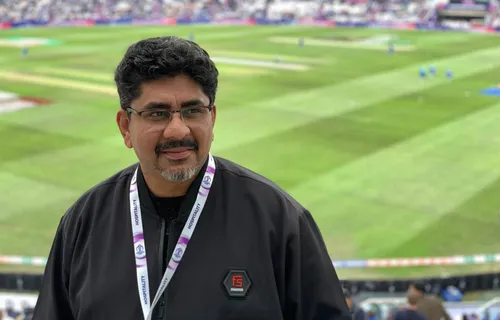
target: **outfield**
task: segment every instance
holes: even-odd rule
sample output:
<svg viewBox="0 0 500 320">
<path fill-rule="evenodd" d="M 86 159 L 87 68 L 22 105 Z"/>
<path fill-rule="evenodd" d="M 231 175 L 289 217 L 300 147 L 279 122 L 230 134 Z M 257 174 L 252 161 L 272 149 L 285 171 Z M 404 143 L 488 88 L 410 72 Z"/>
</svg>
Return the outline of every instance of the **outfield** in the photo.
<svg viewBox="0 0 500 320">
<path fill-rule="evenodd" d="M 135 154 L 123 145 L 114 121 L 118 103 L 112 79 L 114 68 L 129 43 L 148 36 L 171 35 L 186 37 L 193 31 L 197 42 L 207 49 L 218 65 L 221 75 L 217 100 L 218 112 L 213 153 L 234 160 L 274 180 L 311 210 L 323 233 L 333 259 L 497 253 L 500 243 L 500 98 L 480 95 L 480 90 L 500 84 L 500 42 L 497 36 L 473 34 L 303 27 L 221 26 L 165 26 L 161 27 L 96 27 L 88 28 L 3 30 L 0 37 L 36 37 L 59 40 L 55 45 L 32 47 L 28 56 L 22 59 L 20 48 L 7 41 L 0 42 L 0 91 L 14 92 L 22 96 L 50 99 L 51 104 L 19 111 L 0 113 L 1 154 L 0 163 L 0 254 L 46 256 L 61 215 L 83 191 L 136 160 Z M 420 275 L 499 269 L 498 264 L 476 267 L 341 271 L 341 276 Z M 385 52 L 384 35 L 394 35 L 407 44 L 392 57 Z M 437 66 L 438 77 L 422 80 L 418 78 L 418 67 Z M 455 72 L 451 82 L 442 75 L 447 67 Z M 306 39 L 303 49 L 296 44 L 299 37 Z"/>
</svg>

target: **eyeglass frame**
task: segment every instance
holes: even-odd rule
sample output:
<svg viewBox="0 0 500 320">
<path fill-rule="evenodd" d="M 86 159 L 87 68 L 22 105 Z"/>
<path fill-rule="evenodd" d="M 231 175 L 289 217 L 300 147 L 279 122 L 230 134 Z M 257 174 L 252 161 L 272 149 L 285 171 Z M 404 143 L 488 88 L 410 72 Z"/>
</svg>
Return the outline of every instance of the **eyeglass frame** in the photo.
<svg viewBox="0 0 500 320">
<path fill-rule="evenodd" d="M 148 109 L 140 111 L 137 110 L 131 107 L 128 107 L 124 109 L 128 114 L 134 113 L 140 117 L 141 119 L 145 120 L 142 116 L 143 112 L 147 112 L 158 111 L 167 112 L 171 113 L 166 123 L 167 124 L 171 121 L 173 114 L 178 113 L 180 114 L 181 120 L 185 123 L 182 115 L 182 111 L 187 109 L 198 108 L 206 108 L 210 112 L 212 111 L 214 106 L 211 103 L 210 105 L 194 106 L 184 107 L 178 110 L 173 110 L 165 108 L 164 109 L 160 108 L 154 109 Z"/>
</svg>

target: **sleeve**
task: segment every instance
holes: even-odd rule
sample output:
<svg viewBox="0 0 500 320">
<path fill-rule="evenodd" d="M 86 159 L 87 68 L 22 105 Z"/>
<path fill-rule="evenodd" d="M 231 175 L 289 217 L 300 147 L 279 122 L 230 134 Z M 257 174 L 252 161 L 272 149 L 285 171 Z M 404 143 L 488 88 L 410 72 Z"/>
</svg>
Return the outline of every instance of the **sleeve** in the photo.
<svg viewBox="0 0 500 320">
<path fill-rule="evenodd" d="M 309 212 L 305 209 L 298 217 L 295 231 L 290 234 L 287 242 L 286 255 L 286 299 L 284 313 L 284 320 L 352 320 L 350 313 L 344 297 L 340 282 L 328 253 L 320 231 Z"/>
<path fill-rule="evenodd" d="M 69 270 L 66 255 L 68 245 L 65 235 L 65 217 L 63 217 L 60 222 L 51 248 L 42 281 L 42 285 L 33 314 L 32 320 L 74 320 L 69 300 L 68 290 Z"/>
</svg>

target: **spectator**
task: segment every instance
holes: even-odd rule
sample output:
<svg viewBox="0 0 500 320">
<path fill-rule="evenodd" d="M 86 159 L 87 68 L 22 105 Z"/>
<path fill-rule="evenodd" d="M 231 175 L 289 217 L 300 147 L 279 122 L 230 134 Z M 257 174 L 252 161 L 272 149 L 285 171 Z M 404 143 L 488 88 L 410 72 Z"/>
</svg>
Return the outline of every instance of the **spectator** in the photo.
<svg viewBox="0 0 500 320">
<path fill-rule="evenodd" d="M 434 296 L 425 296 L 425 285 L 422 283 L 414 283 L 409 286 L 408 293 L 408 299 L 416 299 L 416 304 L 417 310 L 423 314 L 427 320 L 451 320 L 450 316 L 445 309 L 441 300 Z"/>
<path fill-rule="evenodd" d="M 374 311 L 372 310 L 370 310 L 367 315 L 367 320 L 377 320 L 377 318 Z"/>
<path fill-rule="evenodd" d="M 14 310 L 14 302 L 10 300 L 8 300 L 6 301 L 5 312 L 9 320 L 9 318 L 16 319 L 21 315 L 21 313 Z"/>
<path fill-rule="evenodd" d="M 423 313 L 419 312 L 417 309 L 417 303 L 419 300 L 417 295 L 409 295 L 407 299 L 408 299 L 408 306 L 402 310 L 398 311 L 395 315 L 394 320 L 426 320 L 426 319 Z"/>
<path fill-rule="evenodd" d="M 34 307 L 27 301 L 22 301 L 21 303 L 23 311 L 24 317 L 22 320 L 32 320 L 34 311 Z"/>
<path fill-rule="evenodd" d="M 400 311 L 405 309 L 405 306 L 403 305 L 398 305 L 391 308 L 388 315 L 388 319 L 386 320 L 395 320 L 395 315 Z"/>
<path fill-rule="evenodd" d="M 366 320 L 365 314 L 364 310 L 360 307 L 352 300 L 352 296 L 350 291 L 344 287 L 343 291 L 346 302 L 351 312 L 352 318 L 354 320 Z"/>
<path fill-rule="evenodd" d="M 200 0 L 195 1 L 185 0 L 145 0 L 107 1 L 89 0 L 85 1 L 69 0 L 46 0 L 42 1 L 32 0 L 0 0 L 0 22 L 19 22 L 29 20 L 36 20 L 54 23 L 92 19 L 154 19 L 166 17 L 177 18 L 196 18 L 200 17 L 217 18 L 246 18 L 258 16 L 271 16 L 278 19 L 283 18 L 309 18 L 320 17 L 335 20 L 385 22 L 392 21 L 409 22 L 428 21 L 435 13 L 435 6 L 424 1 L 410 1 L 408 6 L 401 0 L 392 1 L 381 6 L 374 1 L 354 0 L 346 1 L 341 4 L 336 4 L 325 2 L 321 4 L 317 1 L 294 0 L 285 2 L 279 1 L 269 1 L 258 3 L 251 0 L 230 0 L 226 1 Z M 290 10 L 290 4 L 294 4 L 296 10 Z M 494 24 L 494 13 L 491 20 Z"/>
</svg>

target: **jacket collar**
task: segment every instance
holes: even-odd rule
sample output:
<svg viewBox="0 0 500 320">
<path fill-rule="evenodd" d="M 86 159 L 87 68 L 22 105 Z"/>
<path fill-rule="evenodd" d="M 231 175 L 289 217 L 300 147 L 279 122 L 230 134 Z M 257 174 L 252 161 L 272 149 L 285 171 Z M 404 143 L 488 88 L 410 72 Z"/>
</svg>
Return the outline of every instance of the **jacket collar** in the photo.
<svg viewBox="0 0 500 320">
<path fill-rule="evenodd" d="M 178 219 L 183 221 L 187 220 L 198 193 L 198 190 L 201 184 L 206 169 L 208 165 L 208 155 L 204 164 L 191 184 L 188 189 L 181 205 L 180 211 L 178 217 Z M 153 213 L 157 216 L 157 213 L 149 192 L 148 187 L 145 181 L 140 165 L 139 164 L 138 170 L 137 181 L 138 189 L 140 200 L 141 208 L 144 212 L 148 212 Z"/>
</svg>

